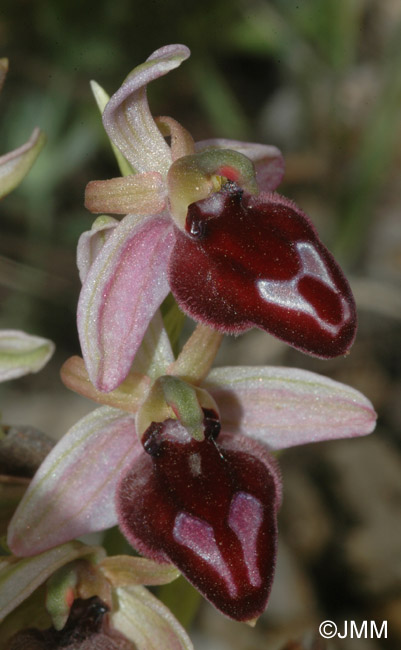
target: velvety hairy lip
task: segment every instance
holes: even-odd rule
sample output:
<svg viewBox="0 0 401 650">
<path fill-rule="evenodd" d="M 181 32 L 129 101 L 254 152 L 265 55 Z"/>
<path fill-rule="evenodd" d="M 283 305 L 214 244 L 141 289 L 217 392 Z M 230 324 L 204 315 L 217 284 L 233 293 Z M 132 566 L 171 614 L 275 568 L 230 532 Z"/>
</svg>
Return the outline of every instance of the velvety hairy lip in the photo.
<svg viewBox="0 0 401 650">
<path fill-rule="evenodd" d="M 193 318 L 227 333 L 238 333 L 256 325 L 304 352 L 323 358 L 333 357 L 345 353 L 352 344 L 356 329 L 356 314 L 354 300 L 348 283 L 333 257 L 321 242 L 311 221 L 294 203 L 276 193 L 263 193 L 254 199 L 229 183 L 227 189 L 189 206 L 185 232 L 176 229 L 176 240 L 170 260 L 169 277 L 173 293 L 181 307 Z"/>
<path fill-rule="evenodd" d="M 226 615 L 237 620 L 251 620 L 259 616 L 266 606 L 274 574 L 277 536 L 276 514 L 280 497 L 280 489 L 276 465 L 263 446 L 242 436 L 221 435 L 214 441 L 215 431 L 200 442 L 190 438 L 178 421 L 168 420 L 151 430 L 149 439 L 144 441 L 146 453 L 142 455 L 123 479 L 117 492 L 117 507 L 120 525 L 127 538 L 138 550 L 158 561 L 171 561 L 199 591 Z"/>
</svg>

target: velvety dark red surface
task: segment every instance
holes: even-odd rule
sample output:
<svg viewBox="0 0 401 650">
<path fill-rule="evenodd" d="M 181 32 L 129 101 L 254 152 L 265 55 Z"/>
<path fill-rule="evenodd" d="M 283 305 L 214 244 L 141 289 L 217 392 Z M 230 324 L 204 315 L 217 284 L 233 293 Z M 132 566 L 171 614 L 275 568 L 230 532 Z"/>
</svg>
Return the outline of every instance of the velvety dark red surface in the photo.
<svg viewBox="0 0 401 650">
<path fill-rule="evenodd" d="M 222 434 L 215 440 L 216 428 L 213 422 L 209 436 L 202 443 L 191 439 L 180 424 L 174 421 L 150 426 L 144 446 L 147 450 L 123 480 L 118 491 L 117 508 L 121 529 L 132 545 L 145 554 L 158 560 L 171 561 L 204 596 L 226 615 L 237 620 L 247 620 L 260 616 L 266 605 L 274 574 L 277 534 L 276 513 L 280 498 L 280 489 L 276 465 L 263 446 L 244 437 Z"/>
<path fill-rule="evenodd" d="M 228 333 L 238 333 L 254 326 L 264 329 L 293 346 L 307 353 L 324 358 L 344 354 L 352 344 L 356 329 L 356 312 L 353 297 L 347 281 L 331 254 L 320 241 L 310 220 L 294 203 L 275 193 L 262 193 L 256 198 L 242 194 L 235 184 L 229 184 L 221 192 L 189 206 L 185 233 L 176 229 L 176 243 L 171 256 L 169 273 L 172 291 L 180 307 L 193 318 Z"/>
</svg>

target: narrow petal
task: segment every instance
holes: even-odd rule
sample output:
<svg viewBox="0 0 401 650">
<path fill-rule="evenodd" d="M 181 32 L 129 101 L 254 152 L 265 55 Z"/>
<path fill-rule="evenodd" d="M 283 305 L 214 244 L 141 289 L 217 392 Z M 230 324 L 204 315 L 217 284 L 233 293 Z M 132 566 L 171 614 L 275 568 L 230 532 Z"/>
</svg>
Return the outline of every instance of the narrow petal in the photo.
<svg viewBox="0 0 401 650">
<path fill-rule="evenodd" d="M 112 625 L 134 643 L 137 650 L 193 650 L 192 644 L 185 631 L 167 608 L 144 587 L 136 586 L 119 587 L 115 591 L 118 603 L 118 607 L 111 614 Z"/>
<path fill-rule="evenodd" d="M 98 409 L 83 418 L 69 430 L 43 462 L 18 508 L 9 527 L 8 543 L 14 554 L 22 556 L 33 555 L 87 533 L 108 528 L 116 524 L 117 520 L 114 504 L 114 497 L 117 483 L 122 474 L 143 451 L 136 435 L 133 416 L 106 406 Z"/>
<path fill-rule="evenodd" d="M 370 401 L 357 390 L 323 376 L 308 371 L 292 368 L 258 367 L 227 367 L 213 369 L 203 385 L 213 396 L 219 405 L 223 427 L 237 433 L 242 433 L 265 442 L 271 449 L 280 449 L 311 442 L 365 435 L 370 433 L 375 427 L 376 415 Z"/>
<path fill-rule="evenodd" d="M 47 339 L 31 335 L 21 331 L 15 330 L 0 330 L 0 382 L 16 378 L 31 373 L 36 373 L 44 367 L 54 353 L 55 347 L 54 343 Z"/>
<path fill-rule="evenodd" d="M 164 137 L 171 137 L 171 155 L 173 161 L 181 157 L 195 153 L 195 143 L 190 133 L 178 122 L 173 118 L 166 116 L 160 116 L 154 119 L 161 132 Z"/>
<path fill-rule="evenodd" d="M 81 282 L 83 283 L 91 266 L 114 228 L 119 224 L 118 220 L 106 215 L 102 215 L 95 220 L 90 231 L 86 231 L 82 233 L 79 239 L 77 249 L 77 265 Z"/>
<path fill-rule="evenodd" d="M 168 335 L 164 327 L 161 312 L 157 310 L 149 324 L 140 346 L 135 356 L 132 368 L 133 372 L 140 373 L 154 379 L 162 375 L 166 374 L 167 368 L 174 362 L 174 357 Z"/>
<path fill-rule="evenodd" d="M 97 390 L 93 385 L 89 378 L 83 359 L 77 356 L 74 356 L 67 360 L 63 365 L 60 372 L 61 378 L 64 384 L 70 389 L 85 397 L 101 404 L 110 406 L 131 413 L 136 413 L 140 404 L 142 402 L 151 382 L 148 376 L 131 371 L 123 383 L 116 389 L 106 394 Z"/>
<path fill-rule="evenodd" d="M 0 569 L 0 621 L 27 598 L 56 571 L 61 567 L 75 559 L 87 555 L 97 554 L 100 558 L 105 554 L 102 548 L 85 545 L 78 541 L 73 541 L 30 558 L 20 559 L 14 557 L 8 557 L 3 559 Z"/>
<path fill-rule="evenodd" d="M 285 166 L 284 159 L 279 149 L 272 145 L 268 145 L 238 141 L 227 139 L 210 139 L 196 143 L 196 150 L 199 152 L 209 148 L 230 149 L 237 151 L 245 155 L 254 163 L 256 171 L 256 178 L 261 191 L 272 191 L 276 189 L 281 182 L 284 174 Z"/>
<path fill-rule="evenodd" d="M 85 191 L 85 207 L 93 213 L 101 213 L 124 214 L 134 213 L 138 215 L 150 215 L 162 211 L 166 203 L 166 188 L 161 175 L 156 172 L 148 172 L 141 174 L 132 175 L 101 181 L 93 181 L 88 184 Z"/>
<path fill-rule="evenodd" d="M 183 45 L 170 45 L 161 48 L 154 52 L 145 62 L 134 69 L 128 76 L 120 88 L 111 98 L 103 111 L 103 122 L 110 139 L 119 149 L 132 166 L 136 172 L 156 171 L 165 176 L 172 161 L 170 150 L 154 121 L 148 106 L 146 91 L 147 84 L 160 77 L 177 67 L 190 55 L 188 48 Z"/>
<path fill-rule="evenodd" d="M 127 556 L 128 555 L 118 555 L 105 558 L 99 565 L 103 573 L 113 586 L 140 585 L 158 585 L 167 584 L 173 581 L 179 577 L 179 572 L 173 565 L 161 564 L 147 558 Z"/>
<path fill-rule="evenodd" d="M 91 380 L 98 389 L 107 392 L 113 390 L 125 379 L 151 319 L 154 313 L 169 292 L 166 269 L 174 239 L 170 221 L 164 216 L 146 220 L 129 214 L 111 234 L 89 271 L 81 292 L 78 308 L 78 327 L 83 355 Z"/>
<path fill-rule="evenodd" d="M 35 128 L 29 140 L 23 145 L 7 154 L 0 157 L 0 199 L 12 191 L 22 180 L 28 172 L 45 143 L 45 135 L 40 129 Z"/>
</svg>

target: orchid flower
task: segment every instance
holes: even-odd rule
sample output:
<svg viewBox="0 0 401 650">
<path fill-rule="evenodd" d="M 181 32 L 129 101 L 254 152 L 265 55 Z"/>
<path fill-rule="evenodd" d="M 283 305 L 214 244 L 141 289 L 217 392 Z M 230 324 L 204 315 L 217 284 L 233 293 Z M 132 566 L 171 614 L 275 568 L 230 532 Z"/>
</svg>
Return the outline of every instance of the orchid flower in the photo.
<svg viewBox="0 0 401 650">
<path fill-rule="evenodd" d="M 27 142 L 16 149 L 0 157 L 0 199 L 9 193 L 20 183 L 31 167 L 44 144 L 45 140 L 45 135 L 39 128 L 35 128 Z M 0 89 L 1 91 L 8 69 L 8 61 L 5 57 L 0 60 Z"/>
<path fill-rule="evenodd" d="M 145 556 L 161 563 L 173 563 L 193 585 L 223 613 L 236 620 L 254 621 L 266 607 L 274 574 L 277 538 L 277 516 L 281 495 L 281 482 L 277 464 L 270 451 L 308 442 L 364 435 L 374 430 L 375 414 L 370 402 L 356 390 L 311 372 L 291 368 L 233 367 L 210 369 L 221 338 L 220 333 L 199 324 L 175 361 L 160 317 L 157 312 L 148 329 L 132 369 L 124 383 L 109 393 L 98 391 L 91 382 L 82 359 L 73 356 L 62 368 L 62 379 L 67 386 L 104 405 L 82 419 L 61 439 L 42 464 L 18 507 L 8 531 L 8 545 L 17 556 L 31 556 L 90 532 L 102 530 L 118 524 L 130 543 Z"/>
<path fill-rule="evenodd" d="M 95 648 L 107 650 L 130 650 L 133 646 L 138 650 L 149 650 L 162 647 L 166 650 L 193 650 L 192 643 L 181 626 L 168 609 L 142 585 L 164 585 L 176 579 L 180 573 L 172 566 L 157 564 L 149 559 L 127 556 L 107 557 L 103 548 L 90 546 L 74 541 L 54 548 L 33 557 L 21 559 L 11 556 L 3 557 L 0 563 L 0 614 L 2 641 L 6 641 L 8 650 L 31 647 L 47 649 L 69 648 L 73 650 Z M 19 628 L 19 632 L 9 638 L 9 631 Z M 42 624 L 40 630 L 34 627 L 39 620 Z M 37 591 L 45 583 L 46 591 Z M 24 614 L 24 605 L 27 601 L 28 610 Z M 28 600 L 35 593 L 35 599 Z"/>
<path fill-rule="evenodd" d="M 171 117 L 152 118 L 146 95 L 147 84 L 180 65 L 191 54 L 184 45 L 169 45 L 155 51 L 145 62 L 134 69 L 110 100 L 98 85 L 93 84 L 94 93 L 103 112 L 104 127 L 118 155 L 124 176 L 104 181 L 90 182 L 86 190 L 86 205 L 91 212 L 127 215 L 120 222 L 110 217 L 95 222 L 93 231 L 83 235 L 79 245 L 78 260 L 83 284 L 78 307 L 78 328 L 83 356 L 91 380 L 98 389 L 106 392 L 115 389 L 127 376 L 153 314 L 171 290 L 181 310 L 199 322 L 225 333 L 238 334 L 256 325 L 302 351 L 323 358 L 345 354 L 353 342 L 356 328 L 355 305 L 348 282 L 330 253 L 321 242 L 309 218 L 290 200 L 274 192 L 281 180 L 284 168 L 282 156 L 276 147 L 224 139 L 205 140 L 195 144 L 190 134 Z M 99 241 L 103 244 L 92 265 Z"/>
</svg>

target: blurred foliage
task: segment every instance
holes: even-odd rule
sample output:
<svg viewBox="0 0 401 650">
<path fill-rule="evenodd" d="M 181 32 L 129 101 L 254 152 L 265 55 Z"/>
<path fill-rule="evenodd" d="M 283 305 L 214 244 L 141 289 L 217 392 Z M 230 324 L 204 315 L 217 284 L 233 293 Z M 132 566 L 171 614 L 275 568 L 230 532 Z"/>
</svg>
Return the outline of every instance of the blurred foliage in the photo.
<svg viewBox="0 0 401 650">
<path fill-rule="evenodd" d="M 397 0 L 218 0 L 186 4 L 177 0 L 56 1 L 2 0 L 0 15 L 0 55 L 10 58 L 10 70 L 0 101 L 0 152 L 5 152 L 24 142 L 36 124 L 47 133 L 48 142 L 31 172 L 20 188 L 1 203 L 0 281 L 0 327 L 21 327 L 51 338 L 70 351 L 78 351 L 74 313 L 79 286 L 74 257 L 78 235 L 90 226 L 92 219 L 82 206 L 84 188 L 88 181 L 118 175 L 88 84 L 93 77 L 111 94 L 130 70 L 157 48 L 167 43 L 182 42 L 191 47 L 193 57 L 180 68 L 150 87 L 149 94 L 154 113 L 176 116 L 198 139 L 217 136 L 268 142 L 281 146 L 288 161 L 284 192 L 297 200 L 314 218 L 325 239 L 348 266 L 362 274 L 373 220 L 378 218 L 378 207 L 392 177 L 399 171 L 401 79 L 401 6 Z"/>
</svg>

